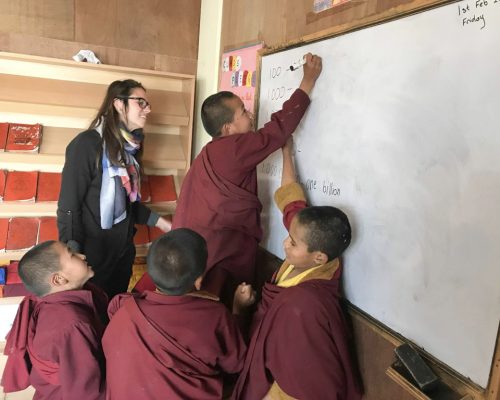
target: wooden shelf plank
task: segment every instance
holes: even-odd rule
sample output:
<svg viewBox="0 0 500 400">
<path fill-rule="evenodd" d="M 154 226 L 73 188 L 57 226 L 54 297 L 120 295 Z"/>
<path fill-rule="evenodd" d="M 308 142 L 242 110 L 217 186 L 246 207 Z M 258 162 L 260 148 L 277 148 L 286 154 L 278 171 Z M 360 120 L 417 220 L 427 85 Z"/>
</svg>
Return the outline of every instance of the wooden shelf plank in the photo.
<svg viewBox="0 0 500 400">
<path fill-rule="evenodd" d="M 187 167 L 187 162 L 179 136 L 155 134 L 146 135 L 143 161 L 144 159 L 144 167 L 151 169 L 169 169 L 167 168 L 184 169 Z"/>
<path fill-rule="evenodd" d="M 0 218 L 21 217 L 33 217 L 56 216 L 57 206 L 57 202 L 0 202 Z M 176 208 L 176 201 L 171 202 L 155 203 L 144 203 L 145 205 L 161 215 L 170 215 L 174 213 Z"/>
<path fill-rule="evenodd" d="M 4 218 L 15 217 L 31 217 L 56 216 L 57 202 L 4 202 L 0 203 L 0 217 Z"/>
<path fill-rule="evenodd" d="M 74 136 L 79 133 L 78 129 L 48 127 L 44 127 L 40 149 L 40 153 L 23 153 L 5 152 L 1 154 L 2 164 L 2 168 L 13 170 L 20 170 L 24 171 L 35 170 L 50 172 L 61 172 L 65 159 L 64 153 L 67 145 Z M 177 170 L 186 168 L 187 164 L 179 135 L 160 134 L 151 133 L 146 134 L 144 156 L 144 167 L 150 169 L 172 169 Z"/>
<path fill-rule="evenodd" d="M 175 213 L 176 205 L 176 201 L 171 201 L 173 202 L 155 203 L 144 203 L 147 207 L 151 208 L 154 211 L 161 215 L 171 215 Z"/>
<path fill-rule="evenodd" d="M 190 75 L 165 72 L 101 64 L 79 63 L 72 60 L 65 60 L 11 53 L 0 52 L 0 70 L 11 71 L 15 71 L 16 75 L 52 79 L 61 79 L 61 77 L 68 81 L 92 83 L 107 85 L 115 80 L 132 79 L 138 80 L 147 88 L 160 87 L 165 90 L 182 91 L 182 84 L 183 80 L 193 80 L 194 76 Z"/>
<path fill-rule="evenodd" d="M 82 131 L 82 129 L 74 128 L 66 128 L 47 126 L 43 126 L 42 136 L 40 148 L 40 154 L 45 155 L 49 154 L 61 156 L 62 154 L 62 163 L 64 163 L 64 158 L 65 150 L 70 141 L 77 135 Z"/>
<path fill-rule="evenodd" d="M 35 170 L 47 172 L 61 172 L 64 164 L 64 154 L 51 154 L 29 153 L 23 153 L 5 152 L 0 154 L 1 164 L 1 168 L 4 169 L 22 171 L 31 171 Z"/>
<path fill-rule="evenodd" d="M 0 98 L 4 101 L 24 103 L 23 102 L 56 106 L 63 106 L 82 107 L 94 109 L 100 105 L 95 103 L 95 99 L 103 99 L 106 93 L 107 88 L 107 84 L 102 84 L 75 82 L 62 80 L 61 81 L 45 78 L 40 78 L 29 76 L 18 76 L 15 71 L 10 74 L 5 74 L 1 75 Z"/>
<path fill-rule="evenodd" d="M 65 158 L 64 154 L 20 153 L 5 152 L 0 154 L 1 164 L 2 169 L 22 171 L 32 171 L 34 170 L 48 172 L 62 172 L 64 164 Z M 186 169 L 186 160 L 180 159 L 146 159 L 142 162 L 148 174 L 176 174 L 178 170 Z"/>
<path fill-rule="evenodd" d="M 39 123 L 45 126 L 61 127 L 66 128 L 75 128 L 81 131 L 86 130 L 97 113 L 97 108 L 87 108 L 68 106 L 57 106 L 32 103 L 12 102 L 0 100 L 0 120 L 7 122 L 32 124 Z M 185 115 L 169 115 L 152 112 L 148 118 L 148 124 L 145 129 L 147 131 L 149 124 L 153 127 L 152 131 L 161 133 L 170 130 L 179 134 L 178 127 L 188 126 L 190 122 L 189 116 Z M 162 127 L 165 125 L 169 125 L 174 127 Z"/>
<path fill-rule="evenodd" d="M 41 104 L 0 101 L 0 120 L 7 122 L 24 123 L 30 124 L 39 123 L 45 126 L 49 126 L 71 128 L 78 128 L 82 130 L 88 127 L 98 109 L 89 108 L 56 106 Z"/>
</svg>

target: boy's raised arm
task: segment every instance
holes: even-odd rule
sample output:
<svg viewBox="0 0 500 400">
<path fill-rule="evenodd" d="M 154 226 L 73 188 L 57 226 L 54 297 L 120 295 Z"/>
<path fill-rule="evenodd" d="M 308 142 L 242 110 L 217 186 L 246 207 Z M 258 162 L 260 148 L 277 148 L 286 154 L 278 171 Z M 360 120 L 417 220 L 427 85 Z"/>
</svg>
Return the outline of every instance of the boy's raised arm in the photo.
<svg viewBox="0 0 500 400">
<path fill-rule="evenodd" d="M 283 164 L 282 173 L 281 186 L 284 186 L 288 184 L 296 182 L 296 175 L 293 158 L 293 137 L 289 137 L 285 145 L 282 149 Z"/>
<path fill-rule="evenodd" d="M 288 231 L 293 218 L 299 211 L 307 206 L 305 195 L 301 184 L 297 182 L 297 178 L 294 165 L 293 154 L 293 139 L 289 138 L 282 150 L 283 154 L 283 163 L 281 185 L 275 193 L 274 198 L 276 204 L 283 214 L 283 223 Z"/>
</svg>

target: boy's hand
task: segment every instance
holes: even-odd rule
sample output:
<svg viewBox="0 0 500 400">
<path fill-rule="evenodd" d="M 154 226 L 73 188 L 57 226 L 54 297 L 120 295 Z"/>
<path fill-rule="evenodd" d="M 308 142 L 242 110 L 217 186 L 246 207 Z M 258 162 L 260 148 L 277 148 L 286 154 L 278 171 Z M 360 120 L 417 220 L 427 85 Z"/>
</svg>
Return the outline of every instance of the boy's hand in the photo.
<svg viewBox="0 0 500 400">
<path fill-rule="evenodd" d="M 164 232 L 168 232 L 170 231 L 172 227 L 172 223 L 168 220 L 162 217 L 160 217 L 157 222 L 155 226 L 162 230 Z"/>
<path fill-rule="evenodd" d="M 251 285 L 244 282 L 237 286 L 234 296 L 233 305 L 233 314 L 238 314 L 245 308 L 250 306 L 255 303 L 256 293 L 253 289 Z"/>
<path fill-rule="evenodd" d="M 321 73 L 322 69 L 322 60 L 319 56 L 308 53 L 304 57 L 306 61 L 303 67 L 303 73 L 304 75 L 301 83 L 299 87 L 301 89 L 309 95 L 313 88 L 317 79 Z"/>
</svg>

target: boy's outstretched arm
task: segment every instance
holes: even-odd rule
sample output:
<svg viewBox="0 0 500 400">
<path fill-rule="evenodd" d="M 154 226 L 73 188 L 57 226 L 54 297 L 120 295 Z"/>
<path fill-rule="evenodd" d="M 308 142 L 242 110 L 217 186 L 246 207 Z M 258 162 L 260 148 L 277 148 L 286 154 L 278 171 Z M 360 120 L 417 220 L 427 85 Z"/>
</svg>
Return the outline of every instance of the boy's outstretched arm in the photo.
<svg viewBox="0 0 500 400">
<path fill-rule="evenodd" d="M 310 54 L 312 53 L 308 53 L 304 56 L 306 61 L 303 67 L 303 77 L 299 88 L 305 92 L 309 95 L 313 88 L 315 84 L 317 79 L 321 73 L 322 69 L 322 58 L 316 55 Z"/>
<path fill-rule="evenodd" d="M 293 140 L 291 136 L 282 148 L 283 158 L 283 163 L 281 185 L 279 189 L 275 193 L 274 197 L 276 204 L 283 214 L 283 222 L 287 230 L 289 230 L 292 219 L 299 211 L 307 206 L 305 195 L 302 186 L 298 183 L 293 158 Z"/>
<path fill-rule="evenodd" d="M 283 162 L 282 173 L 281 186 L 284 186 L 288 184 L 293 183 L 297 181 L 296 176 L 295 168 L 293 158 L 293 138 L 292 136 L 288 138 L 286 144 L 282 148 L 282 154 Z"/>
<path fill-rule="evenodd" d="M 296 129 L 309 105 L 311 100 L 309 95 L 313 88 L 317 79 L 321 73 L 322 65 L 321 57 L 309 53 L 304 56 L 306 61 L 303 67 L 303 77 L 300 85 L 298 89 L 294 91 L 289 99 L 283 103 L 282 109 L 273 113 L 269 122 L 255 132 L 257 134 L 245 135 L 240 135 L 236 136 L 237 148 L 230 152 L 226 151 L 220 157 L 227 161 L 223 165 L 230 165 L 231 171 L 234 170 L 233 164 L 239 165 L 239 170 L 252 170 L 262 161 L 275 151 L 284 146 L 286 141 Z M 228 162 L 228 157 L 233 157 L 232 162 Z"/>
</svg>

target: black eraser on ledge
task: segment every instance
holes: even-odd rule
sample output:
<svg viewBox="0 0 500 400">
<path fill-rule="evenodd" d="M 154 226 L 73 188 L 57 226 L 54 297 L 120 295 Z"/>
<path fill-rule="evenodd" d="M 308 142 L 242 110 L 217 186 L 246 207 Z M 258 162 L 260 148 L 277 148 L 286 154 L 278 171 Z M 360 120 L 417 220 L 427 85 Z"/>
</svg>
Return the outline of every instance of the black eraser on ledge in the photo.
<svg viewBox="0 0 500 400">
<path fill-rule="evenodd" d="M 411 375 L 417 384 L 420 390 L 425 391 L 430 390 L 435 387 L 439 380 L 437 376 L 430 368 L 414 348 L 406 343 L 401 345 L 395 349 L 395 354 Z"/>
</svg>

